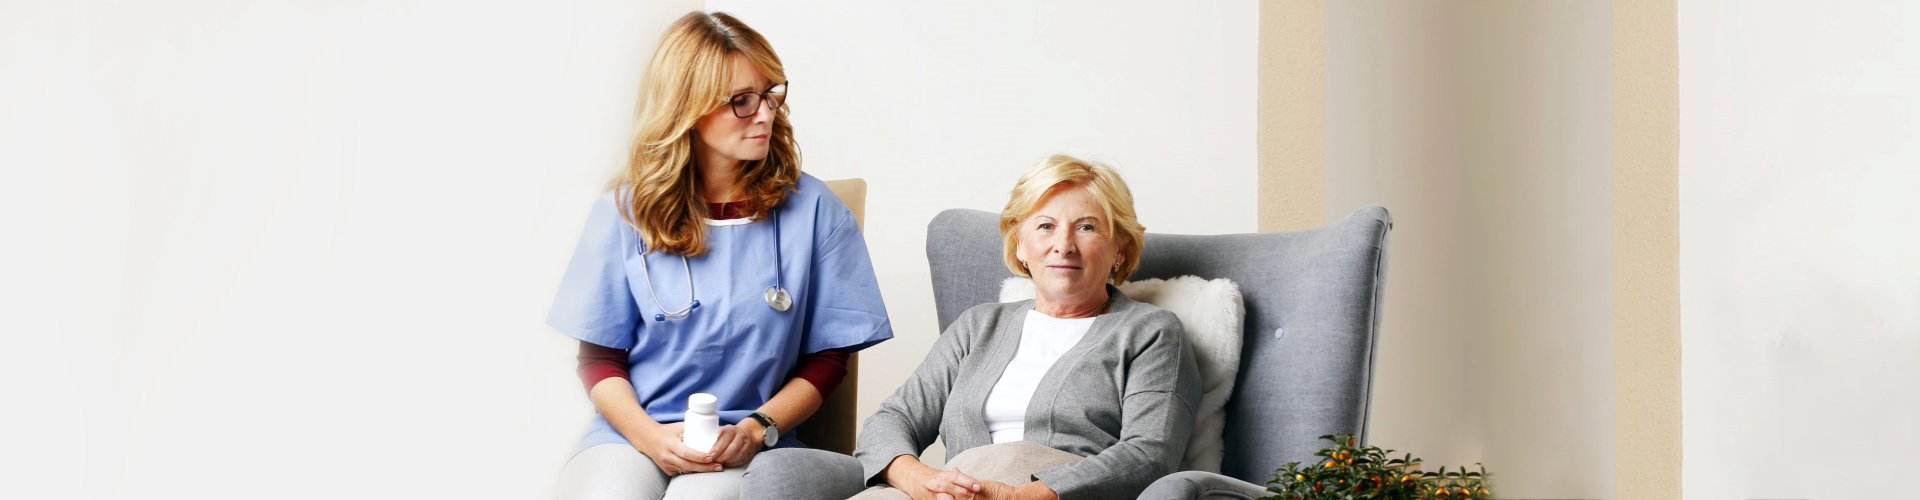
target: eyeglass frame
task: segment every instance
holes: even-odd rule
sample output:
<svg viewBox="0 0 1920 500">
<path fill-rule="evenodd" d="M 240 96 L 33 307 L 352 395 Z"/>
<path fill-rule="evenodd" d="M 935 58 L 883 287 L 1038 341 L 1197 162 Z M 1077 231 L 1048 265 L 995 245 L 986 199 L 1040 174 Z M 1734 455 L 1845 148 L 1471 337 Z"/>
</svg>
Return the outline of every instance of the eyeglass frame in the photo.
<svg viewBox="0 0 1920 500">
<path fill-rule="evenodd" d="M 776 84 L 760 92 L 743 92 L 734 94 L 721 98 L 721 103 L 728 106 L 736 118 L 746 119 L 756 115 L 762 103 L 777 102 L 770 97 L 777 88 L 782 99 L 777 100 L 779 106 L 768 106 L 772 111 L 777 112 L 785 106 L 784 98 L 790 81 Z M 740 110 L 733 103 L 733 99 L 749 95 L 757 96 L 759 102 L 755 102 L 745 115 L 740 114 Z"/>
</svg>

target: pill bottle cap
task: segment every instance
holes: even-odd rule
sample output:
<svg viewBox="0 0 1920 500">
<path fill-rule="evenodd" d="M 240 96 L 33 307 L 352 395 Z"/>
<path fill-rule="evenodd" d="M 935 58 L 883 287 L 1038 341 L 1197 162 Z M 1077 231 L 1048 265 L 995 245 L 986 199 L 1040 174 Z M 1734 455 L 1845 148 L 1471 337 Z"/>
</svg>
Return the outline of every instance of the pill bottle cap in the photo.
<svg viewBox="0 0 1920 500">
<path fill-rule="evenodd" d="M 711 394 L 703 393 L 696 393 L 689 396 L 688 405 L 689 411 L 707 413 L 715 413 L 717 404 L 717 398 Z"/>
</svg>

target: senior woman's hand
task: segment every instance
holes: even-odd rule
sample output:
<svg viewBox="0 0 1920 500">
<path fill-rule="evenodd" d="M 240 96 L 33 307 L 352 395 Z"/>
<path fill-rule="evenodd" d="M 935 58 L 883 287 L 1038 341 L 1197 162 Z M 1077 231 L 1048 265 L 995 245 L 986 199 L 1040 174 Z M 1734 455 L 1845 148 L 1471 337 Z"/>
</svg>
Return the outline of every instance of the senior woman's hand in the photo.
<svg viewBox="0 0 1920 500">
<path fill-rule="evenodd" d="M 984 489 L 983 482 L 969 476 L 956 467 L 948 470 L 928 469 L 934 473 L 927 476 L 921 481 L 921 485 L 925 491 L 932 493 L 932 498 L 939 500 L 970 500 L 978 498 L 986 498 Z"/>
<path fill-rule="evenodd" d="M 1035 481 L 1017 486 L 990 480 L 976 480 L 957 468 L 938 471 L 924 482 L 926 489 L 934 493 L 933 498 L 941 500 L 1058 500 L 1057 493 L 1040 481 Z"/>
<path fill-rule="evenodd" d="M 982 488 L 981 482 L 956 469 L 950 470 L 940 470 L 926 466 L 910 455 L 900 455 L 895 458 L 883 472 L 885 482 L 916 500 L 968 500 L 985 497 L 980 496 Z"/>
<path fill-rule="evenodd" d="M 1016 486 L 989 480 L 979 482 L 982 486 L 981 494 L 975 498 L 990 500 L 1059 500 L 1056 492 L 1042 482 L 1036 481 Z"/>
</svg>

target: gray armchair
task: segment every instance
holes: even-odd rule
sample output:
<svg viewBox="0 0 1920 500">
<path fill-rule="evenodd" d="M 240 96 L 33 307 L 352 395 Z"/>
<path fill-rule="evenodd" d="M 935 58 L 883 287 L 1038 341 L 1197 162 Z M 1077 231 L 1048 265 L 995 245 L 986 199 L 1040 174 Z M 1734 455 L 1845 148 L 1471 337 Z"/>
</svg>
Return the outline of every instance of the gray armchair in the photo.
<svg viewBox="0 0 1920 500">
<path fill-rule="evenodd" d="M 1326 445 L 1317 436 L 1350 432 L 1365 440 L 1385 266 L 1385 243 L 1392 219 L 1383 207 L 1366 207 L 1338 222 L 1306 231 L 1201 236 L 1148 233 L 1134 279 L 1171 278 L 1185 275 L 1230 279 L 1240 287 L 1246 311 L 1243 352 L 1232 398 L 1226 403 L 1225 452 L 1222 474 L 1263 485 L 1275 469 L 1290 461 L 1311 462 L 1313 453 Z M 929 224 L 927 250 L 941 331 L 966 309 L 997 299 L 1002 281 L 1011 276 L 1002 263 L 1002 239 L 997 230 L 996 213 L 956 208 L 942 212 Z"/>
</svg>

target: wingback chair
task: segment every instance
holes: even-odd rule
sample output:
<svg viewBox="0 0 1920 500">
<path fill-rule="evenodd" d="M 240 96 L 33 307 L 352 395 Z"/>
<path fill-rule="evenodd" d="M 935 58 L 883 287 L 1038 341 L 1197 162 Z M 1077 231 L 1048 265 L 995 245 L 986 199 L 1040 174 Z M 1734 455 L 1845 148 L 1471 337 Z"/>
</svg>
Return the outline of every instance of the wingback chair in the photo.
<svg viewBox="0 0 1920 500">
<path fill-rule="evenodd" d="M 1312 462 L 1314 452 L 1326 445 L 1317 436 L 1350 432 L 1365 440 L 1385 266 L 1385 239 L 1393 223 L 1386 209 L 1368 206 L 1340 221 L 1312 230 L 1204 236 L 1146 233 L 1140 265 L 1131 278 L 1137 280 L 1195 275 L 1207 279 L 1228 278 L 1239 286 L 1245 306 L 1244 344 L 1232 397 L 1227 401 L 1222 473 L 1256 484 L 1266 484 L 1275 469 L 1291 461 Z M 1003 279 L 1012 276 L 1002 263 L 1003 241 L 997 229 L 997 213 L 954 208 L 938 214 L 929 225 L 926 245 L 941 332 L 969 307 L 997 300 Z"/>
</svg>

